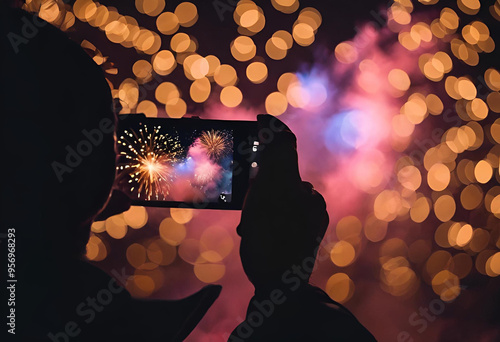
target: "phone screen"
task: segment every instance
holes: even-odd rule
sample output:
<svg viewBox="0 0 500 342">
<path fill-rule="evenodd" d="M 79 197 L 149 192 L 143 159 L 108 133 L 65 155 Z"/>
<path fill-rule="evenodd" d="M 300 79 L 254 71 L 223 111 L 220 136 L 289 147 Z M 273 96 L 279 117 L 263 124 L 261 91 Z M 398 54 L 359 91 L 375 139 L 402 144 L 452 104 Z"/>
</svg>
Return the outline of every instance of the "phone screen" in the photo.
<svg viewBox="0 0 500 342">
<path fill-rule="evenodd" d="M 117 181 L 121 190 L 128 194 L 135 202 L 157 206 L 178 206 L 237 209 L 241 207 L 243 196 L 242 191 L 246 191 L 250 174 L 248 168 L 254 166 L 256 148 L 249 150 L 240 147 L 245 144 L 254 145 L 256 140 L 249 135 L 249 128 L 255 126 L 255 123 L 240 121 L 226 121 L 195 119 L 172 119 L 138 118 L 130 114 L 131 118 L 120 124 L 117 133 L 117 147 L 119 155 L 117 167 Z M 246 156 L 236 151 L 249 151 Z"/>
</svg>

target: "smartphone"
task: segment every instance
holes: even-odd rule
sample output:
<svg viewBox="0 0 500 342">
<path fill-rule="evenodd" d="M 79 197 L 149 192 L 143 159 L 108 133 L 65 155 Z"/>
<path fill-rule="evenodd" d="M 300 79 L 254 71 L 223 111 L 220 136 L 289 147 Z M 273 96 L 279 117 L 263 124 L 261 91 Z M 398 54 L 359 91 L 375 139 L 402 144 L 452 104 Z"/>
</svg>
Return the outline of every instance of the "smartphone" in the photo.
<svg viewBox="0 0 500 342">
<path fill-rule="evenodd" d="M 149 118 L 142 114 L 120 115 L 116 134 L 118 155 L 116 186 L 131 197 L 133 204 L 158 207 L 179 207 L 205 209 L 241 209 L 250 180 L 256 175 L 258 168 L 258 156 L 259 146 L 256 121 L 235 121 L 200 119 L 196 117 L 175 119 L 167 118 Z"/>
</svg>

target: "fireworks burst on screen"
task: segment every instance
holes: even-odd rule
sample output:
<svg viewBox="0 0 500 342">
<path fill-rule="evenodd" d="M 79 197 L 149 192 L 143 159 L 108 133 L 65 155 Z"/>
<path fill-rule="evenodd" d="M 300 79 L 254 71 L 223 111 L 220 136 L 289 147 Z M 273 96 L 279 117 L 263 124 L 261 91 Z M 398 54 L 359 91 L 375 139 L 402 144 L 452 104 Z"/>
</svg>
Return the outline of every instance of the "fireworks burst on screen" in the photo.
<svg viewBox="0 0 500 342">
<path fill-rule="evenodd" d="M 119 155 L 123 156 L 125 161 L 118 166 L 119 173 L 124 174 L 130 186 L 130 192 L 137 192 L 138 198 L 142 197 L 148 200 L 164 200 L 168 195 L 173 179 L 173 163 L 179 160 L 182 148 L 177 138 L 174 138 L 167 134 L 159 134 L 161 127 L 157 125 L 149 132 L 147 125 L 137 131 L 139 132 L 125 130 L 123 135 L 119 138 L 118 143 L 122 149 Z"/>
<path fill-rule="evenodd" d="M 231 140 L 225 132 L 217 130 L 213 130 L 208 131 L 204 131 L 199 138 L 199 141 L 202 147 L 206 150 L 208 155 L 211 159 L 218 160 L 226 155 L 231 152 L 232 146 Z"/>
</svg>

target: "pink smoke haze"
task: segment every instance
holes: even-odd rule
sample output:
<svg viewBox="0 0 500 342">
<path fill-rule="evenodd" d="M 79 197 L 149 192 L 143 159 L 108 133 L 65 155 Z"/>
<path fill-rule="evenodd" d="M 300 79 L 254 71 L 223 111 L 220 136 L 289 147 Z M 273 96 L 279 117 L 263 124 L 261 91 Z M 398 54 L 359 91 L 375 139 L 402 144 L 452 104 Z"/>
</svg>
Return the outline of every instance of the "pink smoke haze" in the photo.
<svg viewBox="0 0 500 342">
<path fill-rule="evenodd" d="M 362 225 L 373 210 L 375 194 L 394 186 L 395 163 L 401 155 L 396 151 L 403 151 L 431 125 L 425 122 L 412 134 L 397 136 L 393 122 L 409 94 L 399 93 L 389 84 L 388 75 L 392 69 L 401 69 L 411 78 L 413 90 L 426 94 L 437 91 L 435 83 L 428 82 L 419 70 L 419 56 L 425 52 L 434 53 L 441 49 L 443 43 L 438 40 L 422 43 L 416 51 L 409 51 L 399 44 L 395 33 L 386 28 L 376 29 L 366 24 L 352 40 L 357 56 L 354 62 L 347 64 L 339 62 L 330 48 L 325 62 L 304 65 L 295 72 L 299 81 L 287 94 L 300 108 L 289 105 L 285 113 L 279 116 L 297 136 L 299 163 L 302 179 L 311 182 L 325 198 L 330 219 L 330 225 L 320 249 L 311 282 L 324 290 L 333 273 L 347 273 L 354 283 L 354 294 L 345 304 L 379 341 L 395 341 L 401 331 L 409 331 L 414 340 L 433 342 L 439 341 L 441 333 L 447 330 L 453 318 L 442 316 L 421 333 L 409 324 L 409 317 L 421 307 L 427 308 L 431 299 L 429 286 L 423 283 L 409 298 L 395 297 L 381 289 L 380 244 L 367 240 L 360 229 L 353 264 L 343 268 L 335 266 L 330 258 L 331 247 L 339 240 L 336 230 L 337 223 L 346 216 L 355 215 Z M 243 271 L 238 251 L 240 239 L 236 233 L 240 211 L 193 210 L 193 219 L 186 224 L 186 236 L 179 246 L 176 262 L 163 269 L 168 282 L 151 296 L 166 299 L 182 298 L 198 290 L 211 281 L 202 282 L 196 272 L 200 265 L 214 265 L 223 270 L 223 275 L 214 282 L 223 286 L 222 294 L 186 341 L 220 342 L 226 341 L 230 333 L 243 319 L 253 288 Z M 220 166 L 213 163 L 195 143 L 188 152 L 194 165 L 171 190 L 179 199 L 197 195 L 197 190 L 189 184 L 202 184 L 209 189 L 221 176 Z M 236 108 L 228 108 L 220 104 L 217 93 L 205 105 L 203 113 L 190 113 L 204 118 L 228 120 L 255 120 L 257 114 L 265 112 L 264 98 L 258 106 L 244 102 Z M 385 240 L 396 237 L 413 241 L 417 238 L 433 241 L 433 227 L 411 229 L 401 222 L 389 226 Z M 216 261 L 202 254 L 214 241 L 208 238 L 212 234 L 222 241 L 231 241 L 219 249 L 225 251 Z M 148 228 L 156 235 L 159 222 L 167 216 L 164 209 L 148 208 L 149 218 Z M 471 302 L 472 291 L 464 291 L 459 299 Z M 269 92 L 276 91 L 273 83 L 268 80 Z M 201 258 L 187 257 L 188 251 Z"/>
<path fill-rule="evenodd" d="M 173 201 L 200 201 L 205 199 L 205 195 L 217 190 L 217 183 L 222 177 L 223 168 L 218 164 L 210 159 L 205 149 L 200 143 L 198 138 L 189 148 L 186 159 L 184 163 L 176 166 L 177 170 L 175 180 L 170 189 L 170 195 Z M 216 198 L 219 195 L 215 194 Z"/>
<path fill-rule="evenodd" d="M 308 104 L 305 108 L 294 108 L 289 106 L 287 112 L 280 117 L 297 135 L 300 170 L 303 179 L 311 182 L 326 200 L 331 223 L 324 241 L 325 246 L 337 241 L 334 228 L 339 219 L 347 215 L 360 215 L 373 205 L 371 195 L 383 189 L 390 181 L 397 155 L 392 150 L 392 117 L 398 113 L 404 100 L 394 97 L 387 80 L 387 73 L 394 68 L 399 68 L 411 75 L 418 74 L 418 55 L 408 53 L 396 42 L 384 52 L 378 46 L 379 41 L 392 33 L 387 30 L 376 31 L 367 25 L 354 40 L 358 47 L 358 54 L 365 60 L 364 64 L 356 63 L 348 65 L 336 62 L 332 53 L 331 64 L 307 66 L 299 73 Z M 221 296 L 201 323 L 189 337 L 187 341 L 226 341 L 229 332 L 242 320 L 253 289 L 243 273 L 235 245 L 235 251 L 224 262 L 227 268 L 225 276 L 218 282 L 224 286 Z M 391 324 L 377 325 L 378 318 L 372 316 L 383 305 L 385 300 L 392 300 L 388 294 L 380 290 L 375 275 L 366 271 L 366 267 L 377 267 L 378 260 L 365 260 L 363 249 L 368 248 L 365 243 L 361 247 L 359 260 L 348 271 L 356 286 L 355 295 L 347 305 L 379 340 L 393 340 L 401 328 L 406 326 L 411 310 L 404 314 L 396 309 L 382 320 L 387 323 L 392 318 Z M 239 238 L 235 233 L 239 212 L 196 211 L 196 221 L 189 222 L 190 231 L 202 230 L 207 226 L 206 222 L 213 222 L 227 231 L 238 245 Z M 203 117 L 221 119 L 253 120 L 264 109 L 241 106 L 236 109 L 230 109 L 214 102 L 209 105 Z M 317 264 L 311 281 L 323 289 L 329 277 L 340 270 L 333 265 L 328 258 L 322 258 Z M 328 131 L 336 117 L 344 117 L 337 128 Z M 365 254 L 373 255 L 378 252 L 372 248 Z M 197 222 L 205 223 L 198 227 Z M 329 251 L 322 250 L 323 255 Z"/>
</svg>

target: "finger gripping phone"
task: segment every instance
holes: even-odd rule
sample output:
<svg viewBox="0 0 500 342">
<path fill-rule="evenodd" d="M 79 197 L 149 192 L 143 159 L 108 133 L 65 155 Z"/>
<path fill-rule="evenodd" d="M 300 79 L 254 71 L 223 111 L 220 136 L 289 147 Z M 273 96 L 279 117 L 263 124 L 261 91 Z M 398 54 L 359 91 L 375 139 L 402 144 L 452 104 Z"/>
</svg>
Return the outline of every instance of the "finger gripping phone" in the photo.
<svg viewBox="0 0 500 342">
<path fill-rule="evenodd" d="M 257 121 L 233 121 L 192 118 L 171 119 L 167 118 L 149 118 L 142 114 L 120 115 L 116 134 L 118 158 L 115 185 L 132 199 L 133 204 L 160 207 L 181 207 L 205 209 L 241 209 L 250 179 L 254 177 L 258 169 L 258 154 Z"/>
</svg>

